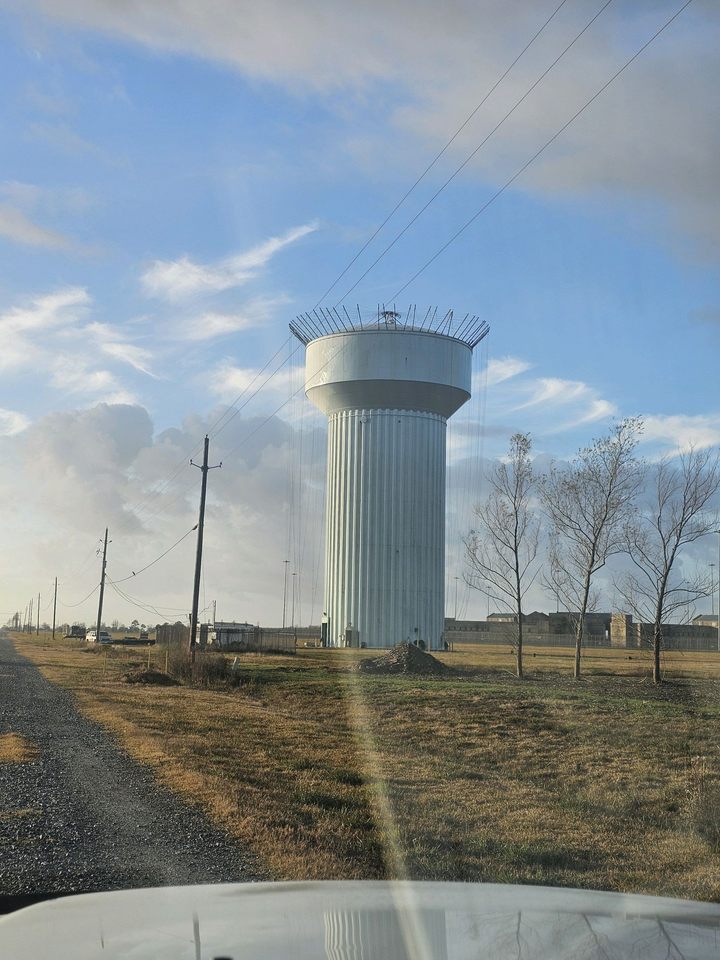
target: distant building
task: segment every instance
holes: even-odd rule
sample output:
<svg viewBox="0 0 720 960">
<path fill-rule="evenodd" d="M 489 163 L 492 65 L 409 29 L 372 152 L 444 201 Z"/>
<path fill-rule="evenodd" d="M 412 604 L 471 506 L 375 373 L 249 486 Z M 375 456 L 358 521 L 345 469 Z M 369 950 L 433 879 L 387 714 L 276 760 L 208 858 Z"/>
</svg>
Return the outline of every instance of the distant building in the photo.
<svg viewBox="0 0 720 960">
<path fill-rule="evenodd" d="M 712 627 L 717 627 L 718 621 L 718 614 L 701 614 L 693 618 L 691 622 L 693 626 Z"/>
<path fill-rule="evenodd" d="M 584 645 L 601 647 L 608 646 L 635 649 L 650 649 L 653 641 L 653 625 L 634 621 L 631 614 L 620 612 L 616 613 L 594 612 L 586 614 L 584 624 Z M 483 621 L 464 621 L 446 618 L 444 640 L 449 644 L 478 643 L 508 644 L 512 642 L 516 633 L 515 616 L 509 613 L 495 613 Z M 543 613 L 536 611 L 523 616 L 523 637 L 525 643 L 556 646 L 572 646 L 575 642 L 575 631 L 579 614 L 570 612 Z M 663 624 L 663 644 L 666 649 L 683 650 L 717 650 L 717 614 L 697 616 L 690 624 Z"/>
<path fill-rule="evenodd" d="M 251 643 L 255 640 L 258 629 L 255 624 L 243 622 L 227 622 L 217 621 L 209 631 L 208 642 L 220 648 Z"/>
</svg>

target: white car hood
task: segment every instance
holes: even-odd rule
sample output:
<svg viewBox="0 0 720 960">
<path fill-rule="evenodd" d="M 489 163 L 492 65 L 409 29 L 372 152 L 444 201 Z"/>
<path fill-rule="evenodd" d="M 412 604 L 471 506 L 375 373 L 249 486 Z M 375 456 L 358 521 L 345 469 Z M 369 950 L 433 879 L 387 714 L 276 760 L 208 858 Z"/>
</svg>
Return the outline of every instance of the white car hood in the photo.
<svg viewBox="0 0 720 960">
<path fill-rule="evenodd" d="M 236 884 L 143 889 L 73 896 L 28 907 L 0 919 L 0 957 L 4 960 L 91 960 L 216 960 L 478 960 L 482 958 L 525 960 L 575 960 L 635 958 L 639 960 L 693 960 L 720 956 L 720 905 L 635 895 L 543 887 L 482 884 L 403 882 L 309 882 Z"/>
</svg>

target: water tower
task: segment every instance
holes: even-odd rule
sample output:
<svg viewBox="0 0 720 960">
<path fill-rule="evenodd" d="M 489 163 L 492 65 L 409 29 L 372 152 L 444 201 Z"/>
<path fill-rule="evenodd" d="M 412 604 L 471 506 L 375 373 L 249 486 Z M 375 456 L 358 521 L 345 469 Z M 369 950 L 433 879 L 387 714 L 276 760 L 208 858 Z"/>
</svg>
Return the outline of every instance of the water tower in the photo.
<svg viewBox="0 0 720 960">
<path fill-rule="evenodd" d="M 441 318 L 431 309 L 420 319 L 413 308 L 404 317 L 392 311 L 378 311 L 371 321 L 344 311 L 320 309 L 300 316 L 289 328 L 306 346 L 306 396 L 328 416 L 328 443 L 324 604 L 327 644 L 337 646 L 389 647 L 408 640 L 434 650 L 441 648 L 444 618 L 446 424 L 448 419 L 471 397 L 472 350 L 488 334 L 488 324 L 472 315 L 456 322 L 451 311 Z"/>
</svg>

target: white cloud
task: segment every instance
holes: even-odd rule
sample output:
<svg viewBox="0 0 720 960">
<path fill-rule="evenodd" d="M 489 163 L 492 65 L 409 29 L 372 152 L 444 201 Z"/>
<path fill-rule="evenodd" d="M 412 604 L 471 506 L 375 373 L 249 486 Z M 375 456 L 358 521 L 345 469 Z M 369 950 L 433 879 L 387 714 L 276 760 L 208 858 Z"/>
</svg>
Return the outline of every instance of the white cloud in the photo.
<svg viewBox="0 0 720 960">
<path fill-rule="evenodd" d="M 267 381 L 262 393 L 272 392 L 274 394 L 283 393 L 288 396 L 304 385 L 304 368 L 297 366 L 280 368 L 274 375 L 272 368 L 262 371 L 255 368 L 240 368 L 226 361 L 211 373 L 209 379 L 209 389 L 216 396 L 224 400 L 230 400 L 247 390 L 255 389 Z"/>
<path fill-rule="evenodd" d="M 263 326 L 273 319 L 276 309 L 289 303 L 291 298 L 284 296 L 256 298 L 244 304 L 240 310 L 232 313 L 209 311 L 204 313 L 198 318 L 193 318 L 181 324 L 178 334 L 185 339 L 194 341 L 207 340 L 249 329 Z"/>
<path fill-rule="evenodd" d="M 16 334 L 26 331 L 34 331 L 67 325 L 76 322 L 82 314 L 82 309 L 90 304 L 91 300 L 87 290 L 81 287 L 69 287 L 30 300 L 27 306 L 14 307 L 0 315 L 0 335 Z"/>
<path fill-rule="evenodd" d="M 141 280 L 146 293 L 155 297 L 175 301 L 202 295 L 212 294 L 243 285 L 255 277 L 258 273 L 278 251 L 318 229 L 317 223 L 311 223 L 288 230 L 284 235 L 270 238 L 244 252 L 225 258 L 215 264 L 205 265 L 196 263 L 186 256 L 174 261 L 156 260 L 143 274 Z"/>
<path fill-rule="evenodd" d="M 8 206 L 0 206 L 0 236 L 22 245 L 35 246 L 61 250 L 71 250 L 75 245 L 69 238 L 58 232 L 42 226 L 34 222 L 22 211 Z"/>
<path fill-rule="evenodd" d="M 96 338 L 101 351 L 107 355 L 128 364 L 138 371 L 150 376 L 155 376 L 149 368 L 152 355 L 150 351 L 122 339 L 118 330 L 106 324 L 94 323 L 86 325 L 82 334 L 89 334 Z"/>
<path fill-rule="evenodd" d="M 106 368 L 108 360 L 124 364 L 146 375 L 154 376 L 150 368 L 151 356 L 149 351 L 129 341 L 122 328 L 86 320 L 93 301 L 84 287 L 67 287 L 33 298 L 0 313 L 0 367 L 7 375 L 21 377 L 30 372 L 63 394 L 81 394 L 96 401 L 100 399 L 116 402 L 135 402 L 135 394 L 114 371 Z"/>
<path fill-rule="evenodd" d="M 537 379 L 531 383 L 531 395 L 527 400 L 517 406 L 518 410 L 540 405 L 557 404 L 565 404 L 587 395 L 590 391 L 586 383 L 551 377 Z"/>
<path fill-rule="evenodd" d="M 76 393 L 95 393 L 113 388 L 116 382 L 112 374 L 106 370 L 100 370 L 88 371 L 84 365 L 79 365 L 75 358 L 68 356 L 60 356 L 55 360 L 52 376 L 53 385 L 60 389 Z"/>
<path fill-rule="evenodd" d="M 73 155 L 85 154 L 108 160 L 111 159 L 95 144 L 82 137 L 66 124 L 62 123 L 33 122 L 27 127 L 32 138 L 44 141 L 60 151 Z M 112 163 L 116 162 L 117 158 L 112 158 Z"/>
<path fill-rule="evenodd" d="M 292 90 L 344 91 L 344 109 L 352 109 L 351 90 L 361 101 L 371 88 L 381 91 L 383 112 L 395 135 L 410 134 L 429 143 L 432 154 L 464 120 L 540 26 L 547 13 L 529 0 L 454 0 L 450 2 L 319 0 L 305 4 L 284 0 L 245 5 L 239 17 L 235 0 L 207 0 L 202 4 L 153 0 L 129 5 L 107 0 L 30 0 L 47 15 L 78 26 L 125 38 L 153 49 L 197 56 L 230 65 L 245 75 L 278 83 Z M 720 85 L 720 13 L 715 2 L 696 0 L 518 182 L 518 187 L 546 195 L 616 197 L 626 205 L 628 196 L 651 201 L 681 230 L 694 237 L 700 252 L 711 256 L 720 236 L 716 166 L 720 140 L 710 91 Z M 472 164 L 483 181 L 496 183 L 527 160 L 675 10 L 670 2 L 612 4 L 533 93 Z M 597 11 L 587 2 L 567 3 L 454 144 L 455 158 L 463 157 L 498 121 Z M 364 154 L 386 165 L 387 126 L 377 124 L 377 141 Z M 647 226 L 659 235 L 657 214 Z"/>
<path fill-rule="evenodd" d="M 30 419 L 23 414 L 16 411 L 0 408 L 0 435 L 5 436 L 12 436 L 24 430 L 30 423 Z"/>
<path fill-rule="evenodd" d="M 720 447 L 720 413 L 704 415 L 645 415 L 644 420 L 644 430 L 641 438 L 643 443 L 659 443 L 670 448 L 674 452 L 685 452 L 691 447 L 702 449 L 715 446 Z"/>
<path fill-rule="evenodd" d="M 485 377 L 488 386 L 492 386 L 507 380 L 525 372 L 533 366 L 528 362 L 516 357 L 508 356 L 499 358 L 491 358 L 488 362 Z"/>
<path fill-rule="evenodd" d="M 489 361 L 488 368 L 487 410 L 484 419 L 480 414 L 478 398 L 482 397 L 482 373 L 475 374 L 473 386 L 474 399 L 452 420 L 450 429 L 455 435 L 453 442 L 456 453 L 472 448 L 474 431 L 483 430 L 484 434 L 499 451 L 514 431 L 529 432 L 537 438 L 572 431 L 579 427 L 607 419 L 619 412 L 616 404 L 600 395 L 596 387 L 581 381 L 555 377 L 534 377 L 525 375 L 534 365 L 520 357 L 508 356 Z"/>
</svg>

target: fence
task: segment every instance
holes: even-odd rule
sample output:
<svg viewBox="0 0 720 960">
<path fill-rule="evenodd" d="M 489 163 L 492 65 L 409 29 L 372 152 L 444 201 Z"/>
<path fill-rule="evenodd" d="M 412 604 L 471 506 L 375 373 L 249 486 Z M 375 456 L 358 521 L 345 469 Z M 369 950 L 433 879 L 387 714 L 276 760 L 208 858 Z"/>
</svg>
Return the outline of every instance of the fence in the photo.
<svg viewBox="0 0 720 960">
<path fill-rule="evenodd" d="M 233 652 L 265 652 L 294 654 L 296 645 L 294 632 L 264 629 L 258 627 L 251 631 L 244 631 L 238 635 L 237 639 L 223 645 L 221 649 Z"/>
<path fill-rule="evenodd" d="M 188 645 L 190 632 L 188 626 L 178 622 L 171 624 L 160 624 L 156 626 L 156 641 L 158 645 L 175 646 Z"/>
<path fill-rule="evenodd" d="M 509 629 L 504 631 L 496 628 L 489 632 L 471 632 L 446 630 L 444 639 L 455 648 L 461 648 L 463 644 L 507 645 L 513 643 L 514 635 Z M 523 645 L 532 646 L 559 647 L 575 647 L 575 635 L 571 633 L 559 633 L 555 634 L 541 633 L 535 633 L 523 630 Z M 595 634 L 585 634 L 583 638 L 583 646 L 589 648 L 610 646 L 610 640 L 605 635 Z"/>
</svg>

